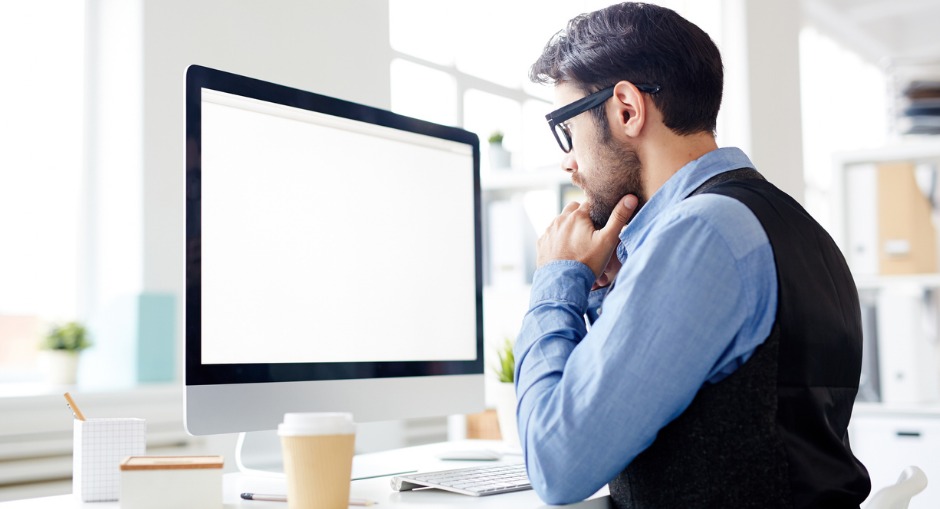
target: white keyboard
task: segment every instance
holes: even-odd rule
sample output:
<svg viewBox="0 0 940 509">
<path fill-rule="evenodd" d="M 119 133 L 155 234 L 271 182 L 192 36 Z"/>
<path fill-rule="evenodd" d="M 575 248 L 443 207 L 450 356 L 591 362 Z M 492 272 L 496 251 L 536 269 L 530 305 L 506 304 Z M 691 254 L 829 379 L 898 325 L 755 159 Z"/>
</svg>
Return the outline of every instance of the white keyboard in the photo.
<svg viewBox="0 0 940 509">
<path fill-rule="evenodd" d="M 464 468 L 432 472 L 427 472 L 396 476 L 391 479 L 392 489 L 396 491 L 407 491 L 424 487 L 436 488 L 471 496 L 484 496 L 531 489 L 531 485 L 527 477 L 524 464 L 506 464 Z"/>
</svg>

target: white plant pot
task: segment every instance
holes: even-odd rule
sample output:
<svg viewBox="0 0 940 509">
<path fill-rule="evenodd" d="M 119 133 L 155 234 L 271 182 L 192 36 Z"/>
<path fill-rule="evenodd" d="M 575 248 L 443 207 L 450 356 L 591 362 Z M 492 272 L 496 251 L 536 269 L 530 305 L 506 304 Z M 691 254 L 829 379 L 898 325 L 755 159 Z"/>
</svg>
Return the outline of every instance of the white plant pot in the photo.
<svg viewBox="0 0 940 509">
<path fill-rule="evenodd" d="M 74 385 L 77 380 L 77 374 L 79 354 L 76 352 L 61 350 L 43 350 L 39 352 L 38 360 L 40 369 L 48 383 L 54 385 Z"/>
<path fill-rule="evenodd" d="M 500 144 L 489 144 L 489 157 L 491 169 L 507 169 L 511 167 L 511 153 L 504 147 Z"/>
<path fill-rule="evenodd" d="M 513 383 L 498 383 L 495 393 L 498 424 L 503 441 L 506 446 L 512 448 L 520 448 L 520 443 L 516 415 L 517 402 L 516 397 L 515 388 Z"/>
</svg>

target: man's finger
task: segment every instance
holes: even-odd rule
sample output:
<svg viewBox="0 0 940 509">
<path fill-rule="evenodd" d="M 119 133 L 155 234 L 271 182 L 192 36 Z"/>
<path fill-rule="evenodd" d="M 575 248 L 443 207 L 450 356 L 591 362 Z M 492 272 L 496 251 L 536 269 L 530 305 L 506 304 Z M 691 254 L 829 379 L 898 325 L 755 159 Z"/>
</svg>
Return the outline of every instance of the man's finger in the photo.
<svg viewBox="0 0 940 509">
<path fill-rule="evenodd" d="M 619 233 L 631 218 L 636 210 L 638 200 L 636 196 L 632 195 L 627 195 L 619 201 L 612 212 L 608 221 L 604 228 L 600 232 L 605 235 L 619 236 Z"/>
</svg>

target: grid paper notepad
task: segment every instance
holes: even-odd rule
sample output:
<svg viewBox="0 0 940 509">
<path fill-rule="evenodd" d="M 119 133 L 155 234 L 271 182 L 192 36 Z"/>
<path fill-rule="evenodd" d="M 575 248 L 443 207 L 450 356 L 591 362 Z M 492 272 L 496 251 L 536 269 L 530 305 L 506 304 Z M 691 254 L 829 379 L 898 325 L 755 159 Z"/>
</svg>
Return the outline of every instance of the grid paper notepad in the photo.
<svg viewBox="0 0 940 509">
<path fill-rule="evenodd" d="M 132 418 L 100 418 L 102 419 L 74 420 L 73 451 L 73 491 L 85 502 L 118 500 L 120 492 L 120 462 L 128 456 L 137 456 L 145 454 L 146 442 L 146 423 L 144 419 Z"/>
</svg>

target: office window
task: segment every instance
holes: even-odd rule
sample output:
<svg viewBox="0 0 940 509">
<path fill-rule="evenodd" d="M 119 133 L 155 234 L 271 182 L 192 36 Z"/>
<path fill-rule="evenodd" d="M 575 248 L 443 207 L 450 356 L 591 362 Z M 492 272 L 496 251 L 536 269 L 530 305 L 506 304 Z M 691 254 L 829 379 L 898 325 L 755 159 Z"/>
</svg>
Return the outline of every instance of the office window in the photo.
<svg viewBox="0 0 940 509">
<path fill-rule="evenodd" d="M 475 2 L 441 2 L 434 0 L 389 0 L 390 42 L 394 57 L 392 65 L 392 109 L 399 113 L 438 122 L 455 112 L 453 124 L 478 133 L 484 145 L 492 130 L 499 129 L 506 133 L 505 144 L 512 150 L 514 169 L 535 169 L 555 166 L 561 160 L 544 120 L 544 114 L 551 110 L 552 87 L 531 83 L 527 76 L 530 65 L 537 59 L 548 39 L 574 16 L 610 5 L 608 0 L 545 0 L 536 4 L 498 0 L 479 0 Z M 720 40 L 721 20 L 716 0 L 660 0 L 653 2 L 676 10 L 703 26 L 716 40 Z M 428 83 L 418 76 L 430 77 L 431 70 L 451 76 L 457 93 L 435 91 Z M 481 103 L 492 104 L 498 96 L 514 104 L 509 110 L 492 116 L 470 109 Z M 485 118 L 498 119 L 494 121 L 473 120 Z M 414 86 L 411 94 L 403 89 Z"/>
<path fill-rule="evenodd" d="M 456 79 L 451 74 L 403 59 L 394 59 L 391 63 L 390 75 L 391 83 L 391 106 L 394 111 L 407 112 L 411 116 L 446 125 L 458 125 L 457 88 Z"/>
<path fill-rule="evenodd" d="M 453 66 L 458 38 L 454 37 L 454 31 L 458 29 L 454 10 L 461 8 L 450 2 L 438 2 L 431 0 L 389 0 L 390 43 L 392 47 L 398 51 L 425 61 L 445 66 Z M 452 20 L 446 23 L 435 23 L 429 20 Z"/>
<path fill-rule="evenodd" d="M 474 89 L 466 90 L 463 100 L 464 118 L 463 127 L 478 134 L 481 139 L 481 153 L 484 162 L 488 156 L 489 147 L 487 141 L 488 136 L 494 131 L 499 130 L 503 132 L 505 136 L 504 147 L 514 154 L 512 165 L 518 168 L 527 167 L 524 160 L 525 155 L 520 142 L 522 137 L 522 111 L 521 104 L 517 101 L 507 97 Z"/>
<path fill-rule="evenodd" d="M 390 43 L 395 57 L 391 64 L 392 109 L 399 113 L 441 123 L 459 126 L 477 133 L 480 137 L 485 172 L 487 157 L 486 139 L 495 130 L 504 131 L 506 147 L 513 152 L 513 168 L 528 170 L 555 166 L 560 158 L 550 133 L 545 126 L 544 114 L 551 110 L 551 88 L 529 82 L 527 74 L 530 66 L 540 54 L 549 37 L 575 15 L 605 6 L 607 2 L 596 0 L 565 1 L 546 0 L 533 9 L 531 4 L 498 0 L 482 0 L 471 3 L 454 3 L 431 0 L 390 0 Z"/>
<path fill-rule="evenodd" d="M 536 99 L 529 99 L 522 104 L 521 151 L 527 156 L 526 164 L 535 167 L 546 167 L 560 170 L 560 154 L 555 138 L 551 135 L 544 117 L 546 113 L 552 110 L 552 103 L 546 100 Z"/>
<path fill-rule="evenodd" d="M 36 334 L 46 320 L 74 319 L 77 313 L 77 288 L 80 203 L 83 159 L 84 37 L 84 3 L 71 0 L 37 0 L 26 2 L 5 2 L 0 8 L 0 64 L 3 74 L 0 87 L 0 233 L 0 382 L 36 379 Z"/>
<path fill-rule="evenodd" d="M 833 170 L 832 158 L 835 153 L 880 146 L 888 142 L 888 79 L 883 70 L 854 53 L 813 27 L 806 27 L 800 33 L 800 59 L 804 168 L 807 210 L 825 226 L 831 223 L 831 198 L 834 192 L 832 180 Z"/>
</svg>

